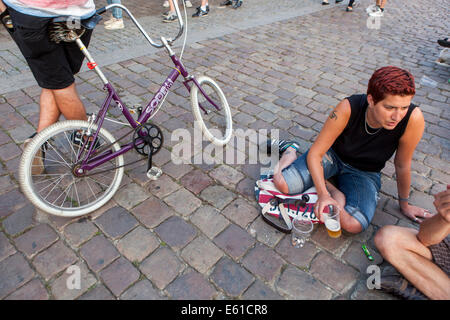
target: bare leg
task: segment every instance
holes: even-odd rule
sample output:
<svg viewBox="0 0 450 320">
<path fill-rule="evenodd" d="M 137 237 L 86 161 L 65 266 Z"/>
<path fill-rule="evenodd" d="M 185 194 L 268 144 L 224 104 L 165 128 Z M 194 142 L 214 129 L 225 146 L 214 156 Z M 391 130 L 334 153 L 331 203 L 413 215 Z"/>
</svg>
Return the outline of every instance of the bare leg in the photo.
<svg viewBox="0 0 450 320">
<path fill-rule="evenodd" d="M 432 255 L 430 250 L 417 239 L 417 235 L 418 231 L 413 229 L 395 226 L 385 226 L 379 230 L 375 237 L 375 244 L 384 258 L 390 263 L 412 284 L 423 293 L 431 299 L 450 299 L 450 278 L 436 265 L 432 261 Z"/>
<path fill-rule="evenodd" d="M 40 117 L 37 131 L 40 132 L 45 128 L 56 122 L 62 113 L 67 120 L 87 120 L 85 109 L 80 99 L 76 90 L 75 83 L 66 88 L 55 90 L 43 89 L 40 98 Z"/>
</svg>

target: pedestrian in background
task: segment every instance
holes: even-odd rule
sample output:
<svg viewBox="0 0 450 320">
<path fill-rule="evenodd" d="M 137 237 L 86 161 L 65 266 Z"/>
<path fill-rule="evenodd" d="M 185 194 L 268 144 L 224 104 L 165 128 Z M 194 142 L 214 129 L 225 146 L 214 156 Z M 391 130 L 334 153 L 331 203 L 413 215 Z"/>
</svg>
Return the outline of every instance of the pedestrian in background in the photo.
<svg viewBox="0 0 450 320">
<path fill-rule="evenodd" d="M 200 17 L 205 16 L 209 14 L 209 7 L 208 0 L 202 0 L 201 5 L 201 6 L 196 8 L 197 11 L 191 16 L 193 17 Z"/>
<path fill-rule="evenodd" d="M 112 13 L 112 18 L 104 22 L 105 29 L 111 30 L 122 29 L 124 28 L 124 24 L 122 16 L 122 9 L 118 8 L 113 8 Z M 107 0 L 108 5 L 109 4 L 121 4 L 121 0 Z"/>
<path fill-rule="evenodd" d="M 222 2 L 219 7 L 222 8 L 227 7 L 225 6 L 230 6 L 235 9 L 236 9 L 242 6 L 243 2 L 242 0 L 227 0 L 223 2 Z"/>
</svg>

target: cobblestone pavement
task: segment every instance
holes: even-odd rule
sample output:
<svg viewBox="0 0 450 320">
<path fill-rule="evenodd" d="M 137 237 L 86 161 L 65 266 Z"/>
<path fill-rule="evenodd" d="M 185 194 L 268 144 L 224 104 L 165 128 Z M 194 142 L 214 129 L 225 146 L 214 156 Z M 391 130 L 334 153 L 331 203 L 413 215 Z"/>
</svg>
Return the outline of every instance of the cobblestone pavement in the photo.
<svg viewBox="0 0 450 320">
<path fill-rule="evenodd" d="M 322 226 L 316 226 L 310 242 L 302 249 L 292 249 L 287 236 L 266 225 L 258 215 L 258 208 L 253 196 L 253 184 L 259 173 L 259 165 L 222 163 L 217 165 L 173 164 L 169 153 L 175 143 L 170 141 L 170 133 L 176 128 L 192 128 L 192 116 L 186 93 L 178 82 L 154 121 L 165 131 L 166 145 L 154 160 L 165 172 L 158 181 L 148 182 L 143 163 L 126 168 L 122 186 L 111 201 L 96 212 L 80 219 L 57 218 L 38 211 L 24 198 L 18 187 L 17 170 L 24 139 L 34 132 L 38 117 L 39 88 L 27 80 L 30 76 L 20 55 L 8 56 L 17 49 L 3 35 L 1 53 L 2 78 L 0 94 L 0 283 L 0 299 L 393 299 L 390 295 L 374 290 L 368 290 L 366 269 L 369 264 L 360 247 L 367 242 L 377 263 L 383 262 L 373 243 L 374 234 L 381 226 L 389 224 L 417 227 L 402 216 L 397 205 L 393 162 L 389 161 L 382 173 L 382 190 L 376 214 L 369 228 L 359 235 L 344 234 L 338 239 L 330 239 Z M 450 70 L 433 63 L 440 52 L 435 40 L 448 35 L 450 2 L 415 0 L 404 2 L 389 1 L 380 29 L 369 29 L 364 8 L 372 1 L 365 1 L 351 13 L 344 12 L 345 5 L 331 5 L 324 9 L 315 1 L 264 1 L 246 0 L 241 10 L 217 9 L 217 1 L 211 3 L 211 15 L 196 21 L 190 20 L 190 38 L 183 57 L 185 65 L 196 74 L 204 73 L 216 79 L 224 90 L 232 109 L 235 127 L 246 129 L 280 129 L 281 136 L 298 139 L 304 152 L 317 135 L 332 106 L 347 95 L 364 91 L 370 75 L 378 66 L 395 65 L 409 69 L 416 77 L 418 90 L 414 102 L 420 105 L 426 120 L 425 133 L 413 157 L 411 203 L 434 211 L 432 195 L 445 189 L 450 182 L 450 108 Z M 149 98 L 170 71 L 170 62 L 165 53 L 136 51 L 140 45 L 129 29 L 108 34 L 99 26 L 91 46 L 100 63 L 102 47 L 117 49 L 114 63 L 103 62 L 105 73 L 129 103 L 139 103 Z M 88 110 L 96 111 L 104 96 L 100 83 L 92 72 L 81 72 L 77 77 L 78 89 Z M 150 2 L 141 0 L 132 3 L 146 27 L 159 23 L 160 7 L 141 5 Z M 81 267 L 81 289 L 67 289 L 68 267 L 73 265 Z M 425 75 L 438 83 L 434 88 L 419 84 Z M 123 131 L 120 126 L 108 124 L 107 128 L 117 136 Z M 122 43 L 126 49 L 128 39 L 131 43 L 127 53 L 113 46 Z M 139 156 L 131 151 L 125 160 L 134 160 Z M 287 5 L 274 11 L 274 3 Z"/>
</svg>

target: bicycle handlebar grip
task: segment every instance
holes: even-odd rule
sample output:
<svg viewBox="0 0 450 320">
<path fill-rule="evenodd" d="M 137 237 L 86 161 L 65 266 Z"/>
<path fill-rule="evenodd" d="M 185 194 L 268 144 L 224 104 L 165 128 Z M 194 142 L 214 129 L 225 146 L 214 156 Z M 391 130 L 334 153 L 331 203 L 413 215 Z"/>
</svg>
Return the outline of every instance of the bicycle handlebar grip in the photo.
<svg viewBox="0 0 450 320">
<path fill-rule="evenodd" d="M 105 11 L 106 13 L 106 7 L 103 7 L 101 8 L 97 10 L 96 9 L 96 14 L 102 15 L 100 14 L 103 14 Z"/>
</svg>

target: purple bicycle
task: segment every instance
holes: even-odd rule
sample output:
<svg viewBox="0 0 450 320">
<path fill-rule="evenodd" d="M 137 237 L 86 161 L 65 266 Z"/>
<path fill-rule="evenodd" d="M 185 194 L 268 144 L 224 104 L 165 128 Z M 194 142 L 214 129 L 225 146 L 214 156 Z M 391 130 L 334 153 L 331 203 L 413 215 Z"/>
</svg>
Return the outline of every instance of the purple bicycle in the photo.
<svg viewBox="0 0 450 320">
<path fill-rule="evenodd" d="M 38 208 L 50 214 L 67 217 L 76 217 L 90 213 L 107 203 L 119 188 L 123 176 L 125 163 L 123 155 L 132 149 L 145 157 L 137 161 L 148 159 L 147 175 L 152 179 L 156 179 L 162 172 L 152 165 L 152 158 L 163 146 L 163 137 L 161 129 L 156 125 L 148 121 L 154 116 L 163 103 L 171 87 L 180 75 L 184 78 L 183 83 L 189 92 L 192 109 L 195 118 L 198 122 L 205 137 L 216 145 L 223 146 L 230 140 L 232 133 L 232 123 L 231 112 L 225 96 L 216 82 L 207 76 L 195 77 L 188 72 L 171 48 L 172 43 L 183 34 L 184 26 L 177 1 L 174 1 L 179 23 L 179 31 L 174 39 L 166 39 L 160 36 L 161 41 L 157 43 L 153 41 L 125 6 L 117 4 L 112 4 L 97 10 L 97 14 L 85 22 L 92 27 L 101 19 L 99 15 L 112 8 L 119 7 L 125 11 L 150 44 L 157 48 L 165 48 L 174 64 L 174 68 L 150 102 L 134 116 L 120 98 L 110 82 L 109 82 L 80 39 L 80 31 L 71 29 L 60 31 L 57 26 L 54 36 L 65 41 L 75 41 L 87 59 L 89 68 L 96 72 L 104 84 L 104 89 L 108 92 L 105 100 L 98 113 L 90 116 L 88 121 L 71 120 L 58 122 L 40 132 L 28 145 L 24 151 L 19 166 L 19 182 L 24 195 Z M 102 126 L 112 101 L 116 104 L 131 127 L 127 134 L 117 139 Z"/>
</svg>

